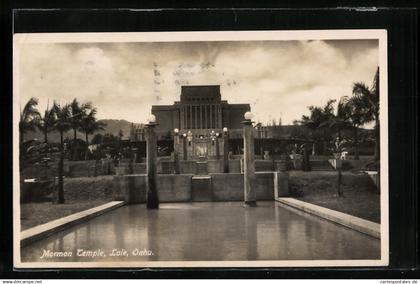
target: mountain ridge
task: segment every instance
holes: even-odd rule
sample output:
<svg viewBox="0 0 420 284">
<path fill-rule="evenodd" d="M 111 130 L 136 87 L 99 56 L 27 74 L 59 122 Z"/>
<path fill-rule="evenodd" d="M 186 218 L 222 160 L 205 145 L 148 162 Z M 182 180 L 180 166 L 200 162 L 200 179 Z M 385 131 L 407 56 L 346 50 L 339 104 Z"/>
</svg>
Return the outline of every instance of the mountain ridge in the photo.
<svg viewBox="0 0 420 284">
<path fill-rule="evenodd" d="M 122 119 L 101 119 L 97 121 L 106 123 L 105 129 L 97 131 L 93 134 L 89 135 L 89 140 L 90 142 L 94 135 L 98 134 L 102 134 L 109 133 L 113 135 L 118 136 L 120 129 L 123 133 L 123 138 L 127 139 L 130 135 L 131 125 L 132 123 L 126 120 Z M 29 131 L 24 135 L 24 139 L 27 140 L 38 139 L 36 140 L 43 141 L 44 139 L 44 135 L 38 128 L 34 131 Z M 52 131 L 48 133 L 48 142 L 60 142 L 60 136 L 58 131 Z M 64 138 L 73 139 L 73 130 L 69 130 L 64 134 Z M 82 131 L 77 131 L 77 138 L 85 140 L 85 133 L 81 132 Z"/>
</svg>

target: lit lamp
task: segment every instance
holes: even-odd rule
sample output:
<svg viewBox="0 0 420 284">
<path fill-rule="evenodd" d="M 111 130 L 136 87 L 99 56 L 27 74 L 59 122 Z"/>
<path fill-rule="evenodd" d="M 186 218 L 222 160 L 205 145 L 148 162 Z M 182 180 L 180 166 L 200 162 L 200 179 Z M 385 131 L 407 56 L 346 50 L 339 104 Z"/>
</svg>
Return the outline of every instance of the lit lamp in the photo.
<svg viewBox="0 0 420 284">
<path fill-rule="evenodd" d="M 219 133 L 216 133 L 213 129 L 210 134 L 210 137 L 212 141 L 212 146 L 214 146 L 216 141 L 216 159 L 218 160 L 220 159 L 219 148 L 219 143 L 218 139 Z"/>
<path fill-rule="evenodd" d="M 249 111 L 244 114 L 245 121 L 251 121 L 253 119 L 254 115 Z"/>
<path fill-rule="evenodd" d="M 212 140 L 212 144 L 213 146 L 216 138 L 216 134 L 214 130 L 212 130 L 210 134 L 211 142 Z"/>
<path fill-rule="evenodd" d="M 193 136 L 191 131 L 189 130 L 187 134 L 188 146 L 191 146 L 191 144 Z"/>
</svg>

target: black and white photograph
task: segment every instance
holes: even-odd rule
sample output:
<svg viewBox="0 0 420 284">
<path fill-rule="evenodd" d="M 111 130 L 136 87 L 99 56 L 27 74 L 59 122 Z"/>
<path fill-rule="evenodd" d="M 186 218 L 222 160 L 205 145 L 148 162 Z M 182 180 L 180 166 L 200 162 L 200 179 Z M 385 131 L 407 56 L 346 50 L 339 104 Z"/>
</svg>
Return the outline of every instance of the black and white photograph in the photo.
<svg viewBox="0 0 420 284">
<path fill-rule="evenodd" d="M 238 31 L 203 32 L 68 33 L 15 33 L 13 40 L 13 141 L 14 267 L 21 268 L 202 267 L 278 267 L 387 266 L 389 261 L 388 196 L 387 30 L 364 30 Z"/>
</svg>

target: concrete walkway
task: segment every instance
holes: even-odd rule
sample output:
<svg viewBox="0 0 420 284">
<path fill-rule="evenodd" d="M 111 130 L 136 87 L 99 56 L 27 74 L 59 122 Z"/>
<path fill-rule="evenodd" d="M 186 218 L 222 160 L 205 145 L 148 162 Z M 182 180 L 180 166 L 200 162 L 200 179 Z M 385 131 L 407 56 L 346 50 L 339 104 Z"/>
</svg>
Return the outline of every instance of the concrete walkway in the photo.
<svg viewBox="0 0 420 284">
<path fill-rule="evenodd" d="M 312 214 L 323 218 L 358 231 L 379 239 L 381 233 L 380 228 L 380 224 L 337 211 L 305 202 L 292 198 L 277 198 L 278 201 L 284 204 Z"/>
<path fill-rule="evenodd" d="M 79 224 L 92 218 L 98 216 L 116 208 L 123 206 L 125 202 L 119 201 L 113 201 L 102 205 L 67 216 L 26 230 L 21 232 L 21 246 L 24 246 L 28 244 L 45 238 L 55 233 L 69 228 L 74 225 Z"/>
</svg>

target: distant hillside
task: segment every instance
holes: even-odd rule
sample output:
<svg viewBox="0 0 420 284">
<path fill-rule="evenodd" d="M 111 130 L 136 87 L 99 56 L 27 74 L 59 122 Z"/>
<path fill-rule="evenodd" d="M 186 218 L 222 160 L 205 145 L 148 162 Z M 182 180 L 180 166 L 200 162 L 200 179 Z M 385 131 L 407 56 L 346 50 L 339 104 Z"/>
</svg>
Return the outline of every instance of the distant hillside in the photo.
<svg viewBox="0 0 420 284">
<path fill-rule="evenodd" d="M 114 135 L 118 135 L 120 129 L 123 133 L 123 138 L 129 138 L 130 134 L 131 124 L 131 122 L 124 120 L 108 119 L 99 120 L 106 124 L 105 130 L 97 133 L 110 133 Z"/>
<path fill-rule="evenodd" d="M 123 138 L 129 138 L 130 133 L 131 123 L 125 120 L 105 119 L 101 120 L 98 120 L 106 124 L 105 130 L 99 131 L 97 133 L 110 133 L 117 136 L 120 129 L 123 131 Z M 27 132 L 25 135 L 25 140 L 34 139 L 38 139 L 39 141 L 43 141 L 43 133 L 38 130 L 34 132 Z M 60 138 L 58 131 L 49 132 L 48 139 L 51 142 L 59 142 Z M 85 134 L 78 131 L 77 137 L 85 141 Z M 69 131 L 65 134 L 65 138 L 73 138 L 73 131 Z M 89 136 L 89 141 L 93 137 L 96 133 L 92 135 Z"/>
</svg>

